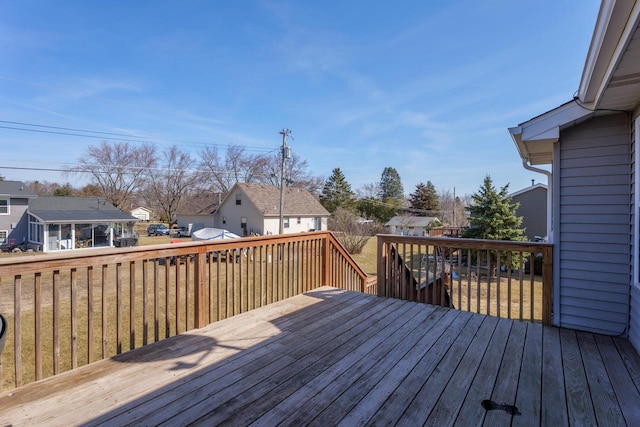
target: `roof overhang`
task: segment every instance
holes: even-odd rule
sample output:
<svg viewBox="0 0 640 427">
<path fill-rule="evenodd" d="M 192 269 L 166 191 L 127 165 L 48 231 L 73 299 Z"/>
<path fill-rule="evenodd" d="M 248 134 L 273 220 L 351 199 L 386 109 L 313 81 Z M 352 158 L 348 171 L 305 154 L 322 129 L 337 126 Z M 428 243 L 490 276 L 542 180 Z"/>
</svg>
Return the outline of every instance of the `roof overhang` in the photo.
<svg viewBox="0 0 640 427">
<path fill-rule="evenodd" d="M 553 157 L 553 146 L 559 139 L 561 130 L 568 127 L 585 120 L 595 113 L 583 107 L 575 101 L 571 101 L 556 108 L 519 125 L 508 129 L 521 157 L 532 165 L 536 165 L 551 164 Z"/>
<path fill-rule="evenodd" d="M 615 111 L 632 111 L 640 106 L 640 57 L 637 53 L 640 49 L 640 0 L 602 0 L 577 95 L 573 100 L 517 126 L 508 129 L 521 157 L 532 165 L 551 164 L 553 159 L 553 144 L 559 141 L 560 131 L 596 115 L 609 114 Z"/>
<path fill-rule="evenodd" d="M 598 15 L 594 31 L 584 67 L 578 92 L 578 97 L 584 105 L 592 109 L 605 109 L 631 110 L 636 106 L 640 93 L 640 81 L 637 74 L 637 55 L 629 52 L 638 45 L 638 40 L 633 38 L 640 22 L 640 2 L 635 1 L 603 0 Z"/>
</svg>

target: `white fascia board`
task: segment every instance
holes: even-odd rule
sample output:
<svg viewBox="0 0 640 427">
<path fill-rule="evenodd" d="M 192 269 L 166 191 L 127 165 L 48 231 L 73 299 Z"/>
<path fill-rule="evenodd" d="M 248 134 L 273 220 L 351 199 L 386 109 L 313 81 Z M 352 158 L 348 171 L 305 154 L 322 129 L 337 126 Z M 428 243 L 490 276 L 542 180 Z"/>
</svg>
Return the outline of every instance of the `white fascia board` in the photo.
<svg viewBox="0 0 640 427">
<path fill-rule="evenodd" d="M 510 194 L 509 193 L 509 197 L 514 197 L 534 190 L 540 188 L 547 190 L 547 185 L 542 183 L 538 183 L 534 185 L 514 192 Z"/>
<path fill-rule="evenodd" d="M 522 128 L 520 125 L 515 127 L 508 128 L 508 129 L 516 147 L 521 158 L 525 159 L 529 159 L 529 154 L 527 150 L 526 151 L 526 146 L 522 142 Z"/>
<path fill-rule="evenodd" d="M 521 124 L 523 141 L 529 141 L 553 139 L 559 138 L 559 130 L 569 126 L 578 120 L 582 119 L 587 116 L 593 114 L 593 112 L 581 106 L 575 101 L 571 101 L 526 122 Z"/>
<path fill-rule="evenodd" d="M 536 142 L 550 144 L 558 141 L 560 130 L 561 130 L 590 115 L 595 113 L 581 106 L 575 101 L 571 101 L 532 119 L 515 127 L 509 128 L 509 131 L 522 159 L 531 160 L 530 154 L 527 148 L 527 143 Z"/>
<path fill-rule="evenodd" d="M 578 96 L 589 108 L 596 109 L 605 92 L 614 73 L 625 52 L 627 47 L 637 28 L 640 17 L 640 2 L 635 1 L 603 0 L 598 16 L 594 32 L 585 63 L 578 92 Z"/>
<path fill-rule="evenodd" d="M 36 215 L 27 209 L 27 214 L 32 216 L 37 219 L 40 223 L 45 223 L 46 221 L 37 215 Z"/>
</svg>

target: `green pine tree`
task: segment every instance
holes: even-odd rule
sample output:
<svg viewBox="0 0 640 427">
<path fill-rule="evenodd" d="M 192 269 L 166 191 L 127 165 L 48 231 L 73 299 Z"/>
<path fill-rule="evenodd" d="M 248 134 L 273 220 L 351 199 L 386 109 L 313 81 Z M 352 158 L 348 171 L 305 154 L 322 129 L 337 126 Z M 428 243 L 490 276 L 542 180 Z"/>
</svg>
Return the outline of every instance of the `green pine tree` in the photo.
<svg viewBox="0 0 640 427">
<path fill-rule="evenodd" d="M 319 198 L 321 203 L 329 212 L 334 213 L 338 207 L 351 210 L 354 206 L 354 197 L 355 195 L 340 168 L 334 168 L 332 174 L 326 182 Z"/>
<path fill-rule="evenodd" d="M 473 204 L 467 208 L 469 212 L 469 227 L 462 233 L 462 237 L 491 240 L 522 241 L 526 240 L 524 233 L 525 229 L 520 228 L 522 217 L 517 217 L 515 213 L 520 203 L 512 203 L 508 193 L 508 184 L 497 191 L 489 175 L 488 174 L 478 192 L 472 195 Z M 502 265 L 506 262 L 507 253 L 500 253 Z M 491 264 L 495 266 L 498 257 L 492 254 Z M 513 259 L 511 264 L 512 268 L 517 268 L 517 259 Z"/>
<path fill-rule="evenodd" d="M 399 175 L 396 169 L 392 167 L 385 167 L 381 176 L 379 197 L 384 202 L 393 204 L 394 201 L 401 206 L 404 198 L 404 192 L 402 183 Z"/>
<path fill-rule="evenodd" d="M 478 192 L 472 195 L 473 204 L 467 208 L 469 212 L 469 226 L 463 234 L 463 237 L 493 240 L 500 240 L 521 241 L 525 240 L 524 233 L 525 229 L 519 228 L 522 222 L 522 217 L 517 217 L 515 213 L 520 203 L 511 203 L 511 199 L 508 195 L 508 184 L 501 188 L 499 192 L 495 188 L 490 176 L 486 175 L 483 184 Z"/>
<path fill-rule="evenodd" d="M 409 197 L 411 206 L 413 209 L 420 210 L 416 215 L 421 216 L 429 216 L 432 214 L 428 211 L 438 211 L 440 208 L 439 200 L 437 192 L 431 181 L 427 181 L 426 185 L 422 183 L 417 184 L 414 192 Z"/>
</svg>

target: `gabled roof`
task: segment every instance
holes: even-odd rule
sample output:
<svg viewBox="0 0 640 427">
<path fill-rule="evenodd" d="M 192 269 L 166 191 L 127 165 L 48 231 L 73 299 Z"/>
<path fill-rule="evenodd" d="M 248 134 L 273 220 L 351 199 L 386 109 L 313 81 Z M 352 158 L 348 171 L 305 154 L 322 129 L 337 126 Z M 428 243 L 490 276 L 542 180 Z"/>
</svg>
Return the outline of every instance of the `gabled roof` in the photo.
<svg viewBox="0 0 640 427">
<path fill-rule="evenodd" d="M 127 221 L 138 221 L 138 219 L 116 208 L 104 199 L 96 197 L 70 197 L 42 196 L 30 202 L 28 212 L 45 222 L 60 222 L 65 221 L 76 222 Z"/>
<path fill-rule="evenodd" d="M 553 144 L 559 140 L 560 131 L 596 115 L 611 114 L 615 111 L 631 111 L 640 105 L 640 54 L 640 39 L 639 35 L 640 15 L 640 2 L 630 1 L 603 0 L 601 5 L 578 91 L 573 100 L 509 129 L 509 131 L 522 159 L 527 161 L 532 165 L 551 164 L 553 155 Z"/>
<path fill-rule="evenodd" d="M 237 183 L 227 196 L 223 204 L 228 200 L 235 200 L 236 189 L 240 189 L 246 194 L 250 201 L 256 208 L 260 212 L 265 216 L 279 216 L 280 196 L 280 187 L 261 184 Z M 284 195 L 284 204 L 283 215 L 288 216 L 329 216 L 330 214 L 308 190 L 301 188 L 286 187 Z"/>
<path fill-rule="evenodd" d="M 438 219 L 437 217 L 430 217 L 408 216 L 395 216 L 388 221 L 384 226 L 410 227 L 428 227 L 431 222 Z"/>
<path fill-rule="evenodd" d="M 0 197 L 32 198 L 38 197 L 37 194 L 30 190 L 23 182 L 17 181 L 0 181 Z"/>
<path fill-rule="evenodd" d="M 517 191 L 510 194 L 509 197 L 513 197 L 521 195 L 538 189 L 542 189 L 546 191 L 547 189 L 547 185 L 540 183 L 533 185 L 522 189 Z"/>
</svg>

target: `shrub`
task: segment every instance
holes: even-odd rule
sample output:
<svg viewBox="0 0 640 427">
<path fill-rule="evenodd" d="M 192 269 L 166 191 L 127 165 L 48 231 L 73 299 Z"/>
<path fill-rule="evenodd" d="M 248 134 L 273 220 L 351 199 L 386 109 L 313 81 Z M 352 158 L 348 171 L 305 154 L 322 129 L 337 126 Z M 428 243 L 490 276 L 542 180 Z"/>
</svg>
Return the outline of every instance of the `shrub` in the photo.
<svg viewBox="0 0 640 427">
<path fill-rule="evenodd" d="M 333 231 L 336 237 L 350 254 L 360 254 L 370 237 L 383 231 L 383 227 L 378 223 L 371 221 L 364 221 L 351 211 L 343 208 L 338 208 L 329 219 L 328 224 L 329 230 Z"/>
</svg>

